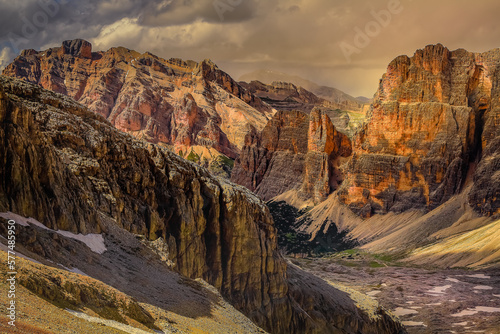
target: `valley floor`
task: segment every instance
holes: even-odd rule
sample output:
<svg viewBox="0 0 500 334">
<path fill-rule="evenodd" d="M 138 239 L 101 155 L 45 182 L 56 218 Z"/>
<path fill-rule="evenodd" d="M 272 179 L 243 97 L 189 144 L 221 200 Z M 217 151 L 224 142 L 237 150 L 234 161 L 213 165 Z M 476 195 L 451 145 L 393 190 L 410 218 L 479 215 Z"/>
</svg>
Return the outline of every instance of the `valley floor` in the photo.
<svg viewBox="0 0 500 334">
<path fill-rule="evenodd" d="M 475 333 L 500 334 L 500 270 L 490 269 L 474 271 L 458 269 L 432 269 L 400 266 L 388 257 L 375 256 L 362 252 L 351 250 L 328 257 L 315 259 L 289 259 L 292 263 L 328 281 L 339 283 L 367 295 L 377 301 L 382 306 L 398 316 L 411 334 L 444 333 L 442 334 Z"/>
</svg>

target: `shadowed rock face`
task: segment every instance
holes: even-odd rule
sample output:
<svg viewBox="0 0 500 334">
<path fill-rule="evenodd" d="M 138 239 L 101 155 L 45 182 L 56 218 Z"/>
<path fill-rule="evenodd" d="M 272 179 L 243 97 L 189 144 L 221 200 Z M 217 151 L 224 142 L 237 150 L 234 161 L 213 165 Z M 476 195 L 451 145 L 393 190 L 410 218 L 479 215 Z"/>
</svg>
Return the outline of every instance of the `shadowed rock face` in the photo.
<svg viewBox="0 0 500 334">
<path fill-rule="evenodd" d="M 134 138 L 113 128 L 108 121 L 68 98 L 16 79 L 0 76 L 0 168 L 0 212 L 10 211 L 28 217 L 34 217 L 50 228 L 67 230 L 77 233 L 112 233 L 102 219 L 111 220 L 119 227 L 133 233 L 145 236 L 150 240 L 161 238 L 167 241 L 165 247 L 178 272 L 190 278 L 202 278 L 214 286 L 238 309 L 260 326 L 274 333 L 324 333 L 328 332 L 403 333 L 402 327 L 379 308 L 371 317 L 359 310 L 346 295 L 326 285 L 304 285 L 299 282 L 312 279 L 306 273 L 287 273 L 287 265 L 277 251 L 275 229 L 268 210 L 264 203 L 245 189 L 213 177 L 204 169 L 188 162 L 163 148 Z M 336 148 L 325 144 L 322 136 L 314 135 L 307 144 L 328 152 Z M 323 133 L 332 133 L 326 128 Z"/>
<path fill-rule="evenodd" d="M 341 200 L 357 213 L 364 216 L 391 211 L 401 212 L 413 208 L 433 209 L 461 190 L 471 169 L 477 161 L 481 160 L 474 176 L 475 183 L 470 200 L 475 209 L 486 214 L 498 213 L 498 201 L 499 181 L 495 176 L 498 170 L 498 154 L 493 145 L 498 136 L 499 114 L 498 68 L 500 63 L 500 50 L 479 54 L 471 53 L 461 49 L 451 52 L 441 45 L 433 45 L 417 51 L 413 57 L 401 56 L 392 61 L 382 79 L 371 110 L 368 122 L 353 141 L 353 157 L 347 169 L 347 177 L 339 193 Z M 485 180 L 490 177 L 494 181 L 487 185 Z"/>
<path fill-rule="evenodd" d="M 316 203 L 325 199 L 338 185 L 341 180 L 341 176 L 338 168 L 339 158 L 349 156 L 351 152 L 351 144 L 349 138 L 335 130 L 328 116 L 321 111 L 313 110 L 310 115 L 297 111 L 278 111 L 261 133 L 252 133 L 247 136 L 245 145 L 240 156 L 237 160 L 232 175 L 232 181 L 245 186 L 265 200 L 268 200 L 289 190 L 296 190 L 303 201 L 311 199 Z"/>
<path fill-rule="evenodd" d="M 177 59 L 166 60 L 147 53 L 142 54 L 120 47 L 111 49 L 105 52 L 92 52 L 92 44 L 83 40 L 64 41 L 61 47 L 38 52 L 34 50 L 25 50 L 4 70 L 3 74 L 22 79 L 58 93 L 64 94 L 87 106 L 90 110 L 104 116 L 117 128 L 149 141 L 174 146 L 175 152 L 188 150 L 192 145 L 211 147 L 232 158 L 236 157 L 243 144 L 244 137 L 251 128 L 262 130 L 272 113 L 272 109 L 258 98 L 241 86 L 209 60 L 199 63 Z"/>
</svg>

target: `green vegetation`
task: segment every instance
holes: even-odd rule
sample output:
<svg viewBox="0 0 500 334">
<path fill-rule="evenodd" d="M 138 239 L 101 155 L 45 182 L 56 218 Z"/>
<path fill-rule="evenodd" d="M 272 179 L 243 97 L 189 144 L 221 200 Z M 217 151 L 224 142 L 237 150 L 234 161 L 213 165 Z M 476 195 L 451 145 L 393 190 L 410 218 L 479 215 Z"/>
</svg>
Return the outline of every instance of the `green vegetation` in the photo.
<svg viewBox="0 0 500 334">
<path fill-rule="evenodd" d="M 357 249 L 348 249 L 350 250 L 346 250 L 340 253 L 344 253 L 349 255 L 353 255 L 359 252 Z"/>
<path fill-rule="evenodd" d="M 230 178 L 232 170 L 234 166 L 234 160 L 224 155 L 219 155 L 210 163 L 208 167 L 211 173 L 214 175 L 228 179 Z"/>
<path fill-rule="evenodd" d="M 224 155 L 220 155 L 216 160 L 220 163 L 230 168 L 231 170 L 234 166 L 234 160 Z"/>
<path fill-rule="evenodd" d="M 297 234 L 293 233 L 289 232 L 291 233 L 286 233 L 285 237 L 287 240 L 287 242 L 291 243 L 295 243 L 297 240 Z"/>
<path fill-rule="evenodd" d="M 386 262 L 394 262 L 395 260 L 395 256 L 391 254 L 372 254 L 375 259 Z"/>
<path fill-rule="evenodd" d="M 384 267 L 385 265 L 380 263 L 376 261 L 372 261 L 369 263 L 369 267 L 372 268 L 377 268 Z"/>
<path fill-rule="evenodd" d="M 200 156 L 197 154 L 192 150 L 191 151 L 187 157 L 186 159 L 189 161 L 196 163 L 199 163 L 200 161 Z"/>
</svg>

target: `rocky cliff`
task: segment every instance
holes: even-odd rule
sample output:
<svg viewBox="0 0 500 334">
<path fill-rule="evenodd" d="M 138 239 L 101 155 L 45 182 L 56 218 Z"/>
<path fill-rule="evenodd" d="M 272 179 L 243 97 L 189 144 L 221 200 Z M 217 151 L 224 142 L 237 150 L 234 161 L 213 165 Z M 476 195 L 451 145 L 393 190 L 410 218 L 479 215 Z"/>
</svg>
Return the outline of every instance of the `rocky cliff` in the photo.
<svg viewBox="0 0 500 334">
<path fill-rule="evenodd" d="M 4 75 L 16 77 L 66 95 L 87 106 L 90 110 L 107 118 L 116 128 L 152 142 L 173 146 L 176 153 L 189 151 L 191 147 L 202 146 L 212 148 L 234 159 L 243 145 L 243 139 L 250 129 L 262 130 L 273 110 L 257 97 L 241 86 L 209 60 L 205 60 L 199 63 L 177 59 L 164 60 L 147 52 L 143 54 L 120 47 L 112 48 L 107 51 L 92 52 L 92 44 L 83 40 L 64 41 L 61 47 L 41 51 L 25 50 L 3 71 Z"/>
<path fill-rule="evenodd" d="M 336 129 L 350 137 L 352 137 L 365 118 L 366 112 L 364 107 L 341 104 L 332 101 L 318 96 L 310 91 L 300 86 L 297 86 L 292 83 L 287 82 L 275 81 L 270 84 L 265 84 L 259 81 L 251 81 L 250 83 L 240 82 L 240 85 L 244 87 L 253 94 L 270 105 L 273 109 L 288 111 L 296 110 L 304 112 L 308 114 L 314 109 L 319 109 L 329 116 Z"/>
<path fill-rule="evenodd" d="M 362 110 L 364 105 L 370 103 L 372 100 L 364 97 L 353 97 L 335 88 L 326 86 L 322 86 L 300 77 L 272 70 L 258 70 L 253 72 L 245 74 L 238 79 L 241 81 L 249 82 L 258 81 L 273 86 L 273 82 L 282 82 L 291 83 L 296 86 L 308 91 L 320 98 L 324 99 L 332 103 L 335 109 L 354 111 L 358 111 Z"/>
<path fill-rule="evenodd" d="M 287 264 L 276 250 L 276 233 L 268 210 L 264 203 L 245 189 L 213 177 L 204 169 L 186 161 L 162 147 L 139 140 L 117 130 L 101 116 L 66 97 L 3 75 L 0 79 L 0 176 L 0 211 L 10 211 L 26 217 L 32 217 L 43 223 L 45 228 L 85 234 L 102 233 L 107 245 L 116 244 L 106 257 L 116 259 L 103 268 L 116 267 L 122 273 L 113 279 L 119 279 L 128 272 L 117 256 L 116 249 L 139 258 L 143 252 L 139 247 L 128 248 L 126 241 L 120 239 L 120 231 L 126 231 L 159 243 L 177 272 L 190 278 L 202 278 L 211 284 L 238 309 L 260 326 L 274 333 L 356 333 L 396 333 L 405 331 L 380 308 L 370 315 L 357 308 L 348 296 L 324 284 L 314 283 L 308 274 L 287 270 Z M 319 153 L 325 164 L 327 157 L 343 155 L 344 141 L 320 113 L 306 125 L 308 139 L 305 143 L 283 138 L 276 147 Z M 45 239 L 38 233 L 18 237 L 20 241 L 39 256 L 55 259 L 61 253 L 52 250 L 50 245 L 62 242 L 61 237 Z M 149 274 L 139 268 L 133 281 L 124 284 L 141 284 Z M 150 259 L 136 260 L 135 266 L 149 267 Z M 105 258 L 93 255 L 85 260 L 94 264 Z M 154 299 L 168 299 L 170 295 L 159 293 Z M 74 248 L 70 252 L 72 257 L 82 253 Z M 297 121 L 308 116 L 296 115 Z M 96 274 L 105 275 L 102 269 Z"/>
<path fill-rule="evenodd" d="M 260 98 L 265 101 L 271 106 L 277 110 L 299 110 L 308 113 L 315 107 L 318 106 L 333 107 L 333 103 L 321 98 L 301 87 L 298 87 L 291 83 L 283 82 L 273 82 L 268 85 L 258 81 L 253 81 L 249 83 L 240 82 L 240 85 L 244 87 L 249 91 Z"/>
<path fill-rule="evenodd" d="M 261 133 L 252 133 L 247 136 L 245 145 L 240 156 L 236 161 L 232 176 L 232 181 L 245 186 L 265 200 L 269 199 L 289 191 L 295 191 L 299 200 L 317 203 L 325 199 L 331 192 L 337 188 L 343 177 L 338 169 L 341 158 L 351 155 L 351 143 L 347 136 L 337 131 L 326 114 L 318 110 L 314 110 L 308 115 L 299 111 L 278 111 Z"/>
<path fill-rule="evenodd" d="M 498 178 L 498 158 L 499 112 L 498 69 L 500 62 L 500 50 L 483 53 L 471 53 L 462 49 L 451 51 L 441 45 L 431 45 L 415 53 L 413 57 L 401 56 L 392 61 L 382 79 L 371 109 L 368 122 L 354 140 L 352 160 L 347 168 L 347 177 L 339 192 L 341 200 L 357 213 L 366 217 L 375 213 L 400 212 L 413 208 L 431 210 L 448 200 L 451 196 L 460 192 L 473 174 L 474 186 L 470 196 L 470 201 L 477 211 L 487 214 L 499 213 L 498 197 L 500 186 Z"/>
</svg>

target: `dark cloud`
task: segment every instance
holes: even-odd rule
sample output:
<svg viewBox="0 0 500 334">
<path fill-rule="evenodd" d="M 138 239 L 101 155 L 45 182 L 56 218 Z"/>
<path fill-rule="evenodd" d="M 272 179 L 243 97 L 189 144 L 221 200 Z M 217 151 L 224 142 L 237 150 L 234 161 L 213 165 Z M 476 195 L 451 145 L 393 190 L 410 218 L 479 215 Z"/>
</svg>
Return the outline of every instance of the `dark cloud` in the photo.
<svg viewBox="0 0 500 334">
<path fill-rule="evenodd" d="M 58 46 L 65 39 L 83 38 L 92 42 L 95 49 L 107 49 L 113 46 L 123 46 L 143 52 L 150 51 L 166 58 L 177 57 L 199 60 L 209 57 L 236 78 L 247 71 L 264 68 L 288 72 L 324 84 L 335 86 L 355 95 L 372 95 L 388 63 L 399 54 L 413 54 L 415 50 L 429 44 L 442 43 L 451 49 L 464 48 L 474 51 L 485 51 L 499 46 L 500 28 L 497 24 L 497 14 L 500 10 L 500 2 L 489 0 L 472 2 L 465 0 L 419 0 L 361 0 L 356 2 L 344 0 L 104 0 L 26 0 L 22 1 L 0 0 L 0 48 L 10 47 L 8 51 L 0 51 L 3 63 L 20 49 Z M 360 42 L 359 31 L 365 33 L 368 28 L 368 41 Z M 56 2 L 48 14 L 43 5 Z M 30 24 L 35 26 L 35 33 L 27 34 Z M 50 17 L 44 25 L 43 13 Z"/>
</svg>

